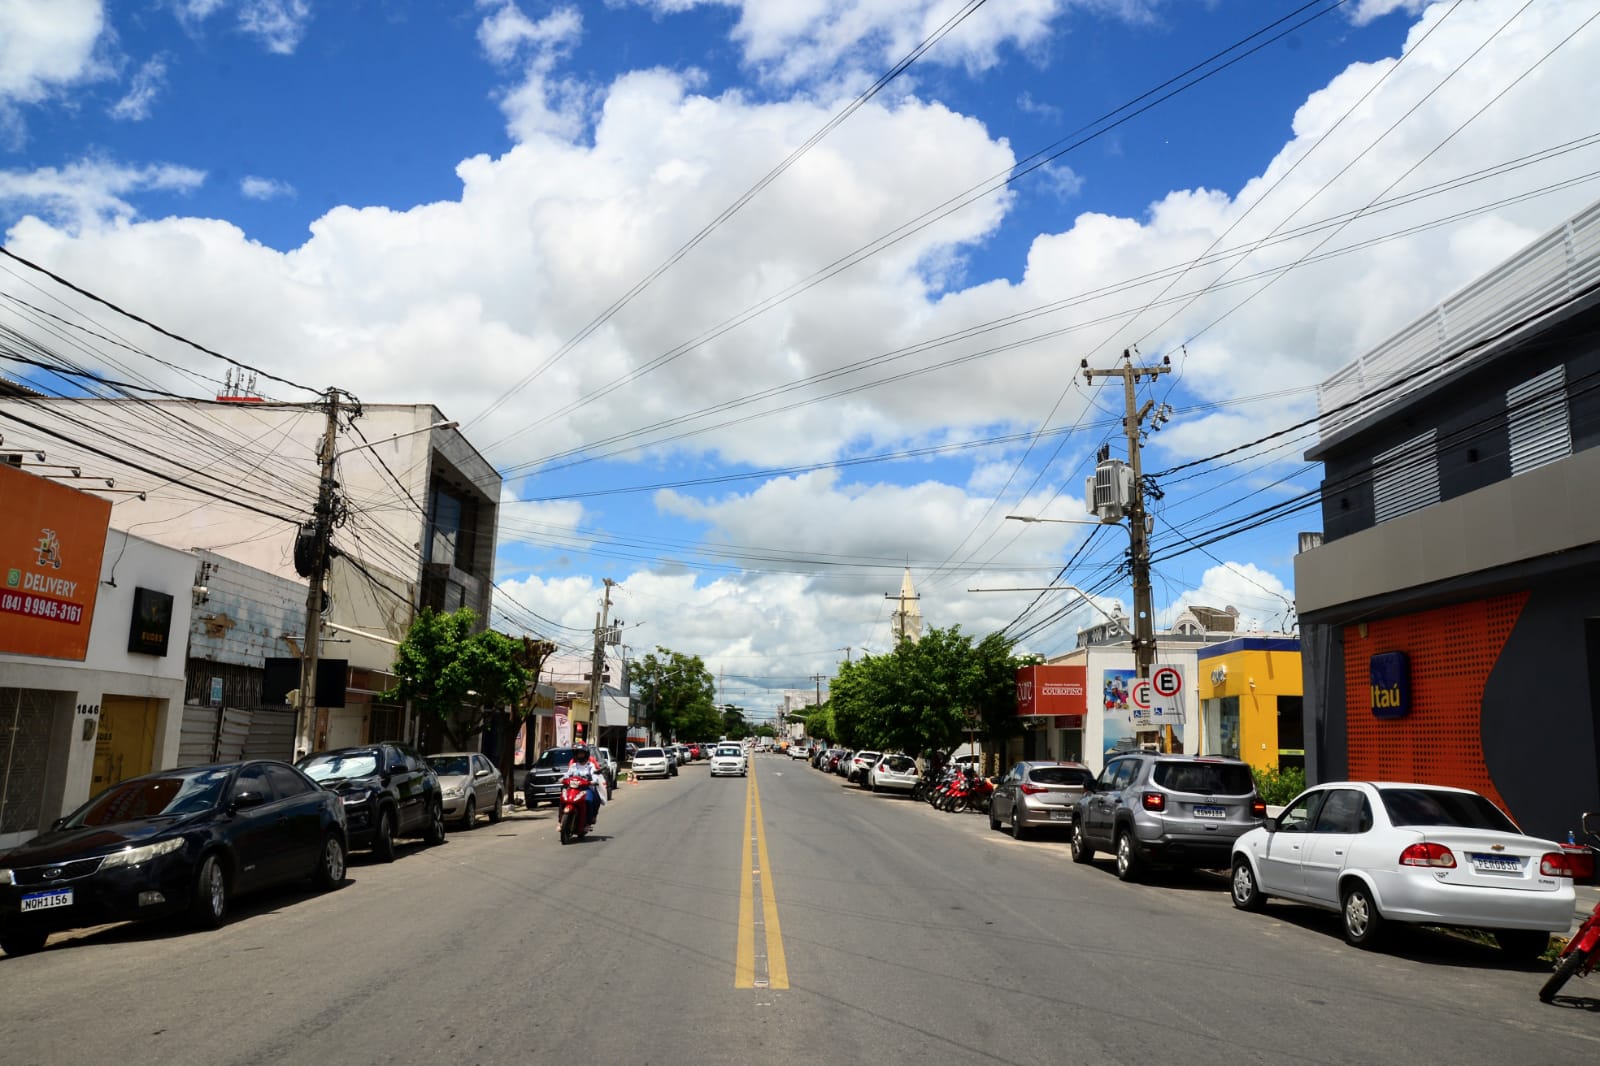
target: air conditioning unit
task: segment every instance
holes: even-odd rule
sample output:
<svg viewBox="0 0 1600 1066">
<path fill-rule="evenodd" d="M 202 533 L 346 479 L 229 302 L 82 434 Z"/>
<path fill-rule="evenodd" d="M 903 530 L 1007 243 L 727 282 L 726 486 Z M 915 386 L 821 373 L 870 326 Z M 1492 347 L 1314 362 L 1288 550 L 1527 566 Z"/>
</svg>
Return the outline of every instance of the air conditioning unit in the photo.
<svg viewBox="0 0 1600 1066">
<path fill-rule="evenodd" d="M 1115 523 L 1121 521 L 1132 505 L 1134 490 L 1132 467 L 1120 460 L 1108 459 L 1097 464 L 1095 476 L 1086 482 L 1086 494 L 1090 512 L 1098 516 L 1102 523 Z"/>
</svg>

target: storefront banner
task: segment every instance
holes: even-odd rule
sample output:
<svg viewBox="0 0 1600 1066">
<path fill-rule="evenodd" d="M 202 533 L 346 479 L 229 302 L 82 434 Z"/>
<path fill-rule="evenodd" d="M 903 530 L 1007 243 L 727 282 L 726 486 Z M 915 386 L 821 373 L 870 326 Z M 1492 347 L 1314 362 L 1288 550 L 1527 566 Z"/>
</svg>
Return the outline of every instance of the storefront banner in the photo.
<svg viewBox="0 0 1600 1066">
<path fill-rule="evenodd" d="M 0 577 L 0 652 L 81 661 L 86 657 L 111 507 L 109 502 L 0 463 Z"/>
<path fill-rule="evenodd" d="M 1087 694 L 1086 667 L 1075 665 L 1030 665 L 1017 670 L 1017 714 L 1024 717 L 1068 715 L 1083 716 L 1087 707 Z"/>
<path fill-rule="evenodd" d="M 572 733 L 571 722 L 567 708 L 558 708 L 555 714 L 555 746 L 560 747 L 570 746 L 572 741 Z"/>
</svg>

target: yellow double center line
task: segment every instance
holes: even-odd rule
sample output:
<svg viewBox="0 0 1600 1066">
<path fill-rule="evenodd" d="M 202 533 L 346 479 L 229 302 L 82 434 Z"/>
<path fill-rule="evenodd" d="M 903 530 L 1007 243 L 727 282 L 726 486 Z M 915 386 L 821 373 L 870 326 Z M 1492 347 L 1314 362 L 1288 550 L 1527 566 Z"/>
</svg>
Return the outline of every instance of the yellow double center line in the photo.
<svg viewBox="0 0 1600 1066">
<path fill-rule="evenodd" d="M 738 932 L 735 972 L 735 989 L 759 988 L 788 989 L 789 983 L 775 894 L 763 824 L 757 779 L 752 765 L 749 776 L 743 826 L 749 837 L 749 843 L 740 850 L 742 857 Z M 758 892 L 761 900 L 760 915 L 756 913 L 755 898 Z M 765 951 L 757 952 L 758 941 L 762 942 Z"/>
</svg>

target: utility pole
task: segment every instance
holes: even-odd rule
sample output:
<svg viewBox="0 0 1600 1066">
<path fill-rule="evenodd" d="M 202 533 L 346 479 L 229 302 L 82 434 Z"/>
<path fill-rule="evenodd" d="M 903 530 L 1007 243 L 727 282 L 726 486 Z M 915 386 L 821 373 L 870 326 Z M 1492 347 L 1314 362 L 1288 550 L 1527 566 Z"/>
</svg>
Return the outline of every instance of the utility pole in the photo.
<svg viewBox="0 0 1600 1066">
<path fill-rule="evenodd" d="M 592 664 L 588 722 L 585 743 L 591 745 L 597 742 L 600 699 L 603 691 L 604 648 L 607 642 L 607 629 L 611 590 L 615 583 L 611 578 L 605 578 L 603 607 L 597 616 Z"/>
<path fill-rule="evenodd" d="M 1148 681 L 1156 652 L 1150 579 L 1149 546 L 1150 520 L 1145 506 L 1146 488 L 1142 478 L 1141 447 L 1144 420 L 1155 407 L 1155 400 L 1147 400 L 1141 408 L 1136 397 L 1136 383 L 1147 374 L 1151 382 L 1171 371 L 1169 359 L 1163 358 L 1162 365 L 1134 366 L 1130 351 L 1124 350 L 1123 365 L 1113 369 L 1090 369 L 1085 359 L 1081 364 L 1087 383 L 1096 378 L 1121 378 L 1124 386 L 1126 414 L 1124 422 L 1133 486 L 1129 510 L 1130 560 L 1134 605 L 1134 628 L 1133 645 L 1137 676 L 1142 681 Z M 1163 752 L 1171 749 L 1170 731 L 1164 730 L 1160 739 Z M 1165 419 L 1167 412 L 1164 404 L 1157 421 Z"/>
<path fill-rule="evenodd" d="M 820 691 L 820 684 L 824 675 L 816 674 L 812 677 L 816 685 L 816 701 L 815 706 L 820 710 L 822 703 Z"/>
<path fill-rule="evenodd" d="M 340 413 L 340 390 L 331 387 L 324 393 L 327 420 L 318 456 L 320 467 L 319 493 L 312 521 L 298 533 L 294 554 L 297 571 L 308 578 L 301 679 L 296 712 L 296 739 L 300 739 L 302 728 L 311 735 L 307 742 L 307 751 L 316 746 L 314 716 L 324 594 L 324 577 L 329 561 L 329 541 L 335 520 L 337 483 L 334 479 L 338 417 Z"/>
</svg>

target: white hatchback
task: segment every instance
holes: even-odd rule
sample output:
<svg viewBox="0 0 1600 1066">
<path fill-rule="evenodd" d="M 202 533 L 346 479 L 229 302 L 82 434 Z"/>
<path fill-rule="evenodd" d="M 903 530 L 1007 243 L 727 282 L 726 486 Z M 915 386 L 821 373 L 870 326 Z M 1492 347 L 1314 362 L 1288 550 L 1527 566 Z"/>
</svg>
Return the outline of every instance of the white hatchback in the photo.
<svg viewBox="0 0 1600 1066">
<path fill-rule="evenodd" d="M 1550 932 L 1566 932 L 1573 919 L 1575 900 L 1572 860 L 1558 843 L 1525 835 L 1493 802 L 1470 790 L 1411 783 L 1329 782 L 1311 788 L 1292 801 L 1278 817 L 1241 835 L 1233 846 L 1231 895 L 1236 908 L 1259 911 L 1270 896 L 1341 912 L 1346 940 L 1365 949 L 1377 945 L 1388 922 L 1474 928 L 1493 932 L 1505 955 L 1527 961 L 1546 951 Z"/>
<path fill-rule="evenodd" d="M 636 777 L 655 776 L 668 777 L 671 771 L 668 752 L 660 747 L 638 748 L 634 753 L 632 765 Z"/>
<path fill-rule="evenodd" d="M 721 744 L 714 749 L 710 764 L 710 776 L 745 776 L 747 772 L 747 761 L 743 746 L 736 744 Z"/>
<path fill-rule="evenodd" d="M 877 759 L 868 774 L 869 785 L 872 791 L 891 790 L 909 791 L 914 788 L 919 778 L 919 773 L 915 760 L 903 754 L 887 754 Z"/>
</svg>

